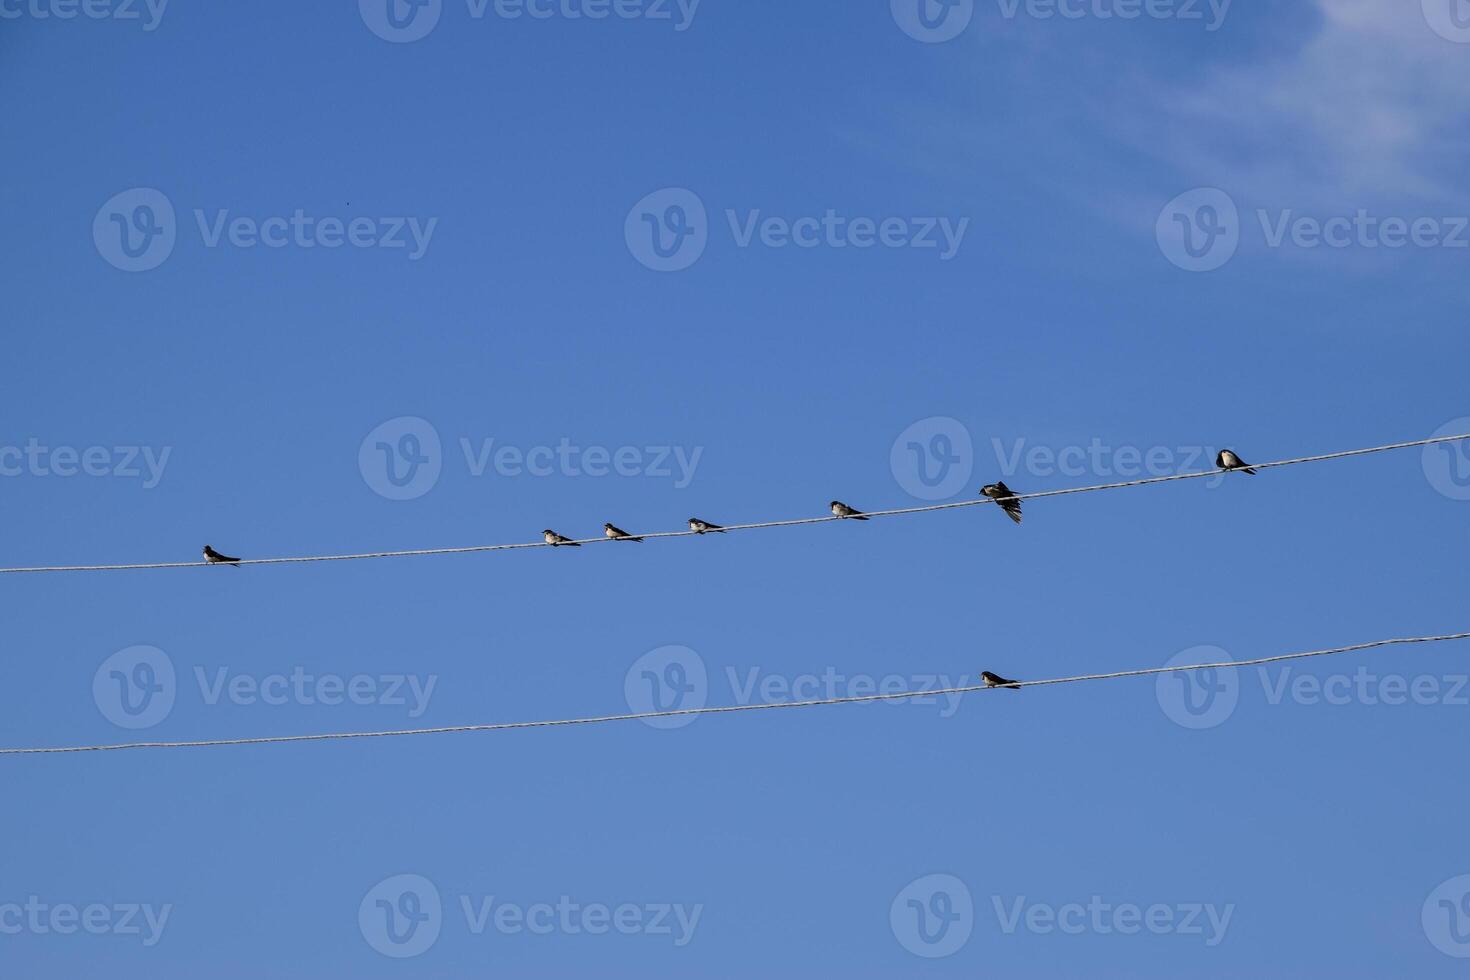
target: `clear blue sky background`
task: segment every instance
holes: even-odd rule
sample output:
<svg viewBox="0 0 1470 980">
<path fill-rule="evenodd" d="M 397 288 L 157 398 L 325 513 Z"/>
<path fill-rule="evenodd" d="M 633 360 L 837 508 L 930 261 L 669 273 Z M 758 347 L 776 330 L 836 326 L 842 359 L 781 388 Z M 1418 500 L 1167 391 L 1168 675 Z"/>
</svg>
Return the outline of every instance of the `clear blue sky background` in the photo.
<svg viewBox="0 0 1470 980">
<path fill-rule="evenodd" d="M 1198 21 L 1009 18 L 987 1 L 956 40 L 922 44 L 900 30 L 886 4 L 703 0 L 688 31 L 667 21 L 474 18 L 454 0 L 422 41 L 390 44 L 370 31 L 353 2 L 169 5 L 160 22 L 0 20 L 5 351 L 1 444 L 171 448 L 162 481 L 20 472 L 0 479 L 3 565 L 194 560 L 201 544 L 259 557 L 536 540 L 542 527 L 595 536 L 604 520 L 642 530 L 820 514 L 833 496 L 870 509 L 918 505 L 889 462 L 897 434 L 932 415 L 959 419 L 974 439 L 962 500 L 1003 471 L 994 446 L 1219 447 L 1266 460 L 1422 437 L 1466 414 L 1465 250 L 1269 247 L 1255 215 L 1463 216 L 1463 99 L 1470 49 L 1433 33 L 1414 3 L 1239 5 L 1214 32 Z M 1148 679 L 970 696 L 950 718 L 934 706 L 878 704 L 701 718 L 677 731 L 622 725 L 362 742 L 3 759 L 0 902 L 171 904 L 158 945 L 125 936 L 0 935 L 5 977 L 630 976 L 1460 976 L 1419 922 L 1429 892 L 1470 867 L 1463 825 L 1466 705 L 1272 704 L 1252 669 L 1228 722 L 1197 732 L 1171 722 Z M 710 539 L 377 562 L 7 577 L 0 744 L 15 746 L 293 734 L 577 716 L 625 711 L 624 677 L 641 655 L 670 643 L 693 648 L 708 668 L 710 704 L 734 701 L 727 673 L 1046 677 L 1156 665 L 1202 643 L 1241 658 L 1466 626 L 1464 556 L 1469 505 L 1435 489 L 1414 452 L 1030 504 L 1020 529 L 989 508 Z M 723 213 L 819 217 L 829 208 L 849 217 L 969 217 L 961 250 L 738 247 Z M 193 209 L 213 214 L 439 218 L 428 250 L 206 247 Z M 656 935 L 472 934 L 459 897 L 529 904 L 701 903 L 691 943 Z M 459 445 L 508 444 L 702 448 L 690 486 L 655 476 L 473 476 Z M 1004 932 L 993 904 L 1089 902 L 1234 905 L 1222 943 L 1188 935 Z M 299 667 L 312 674 L 437 676 L 430 706 L 206 703 L 194 670 L 262 678 Z M 358 905 L 376 883 L 403 872 L 431 879 L 446 904 L 439 941 L 413 960 L 379 956 L 358 929 Z M 666 186 L 692 189 L 709 209 L 709 248 L 690 269 L 659 274 L 629 253 L 623 222 L 639 198 Z M 1242 215 L 1240 251 L 1220 269 L 1192 274 L 1170 263 L 1154 234 L 1160 208 L 1197 186 L 1226 190 Z M 91 227 L 104 201 L 135 186 L 163 191 L 179 215 L 174 252 L 151 272 L 120 272 L 101 257 Z M 180 674 L 173 713 L 142 733 L 113 726 L 91 693 L 99 664 L 136 643 L 163 649 Z M 384 499 L 359 470 L 358 445 L 377 424 L 402 415 L 429 419 L 443 440 L 441 479 L 418 500 Z M 951 957 L 916 958 L 890 927 L 890 904 L 908 883 L 935 872 L 963 880 L 976 907 L 971 937 Z M 1470 650 L 1445 645 L 1308 663 L 1293 672 L 1463 676 Z M 1015 471 L 1011 486 L 1038 490 L 1112 479 L 1091 463 L 1080 475 Z"/>
</svg>

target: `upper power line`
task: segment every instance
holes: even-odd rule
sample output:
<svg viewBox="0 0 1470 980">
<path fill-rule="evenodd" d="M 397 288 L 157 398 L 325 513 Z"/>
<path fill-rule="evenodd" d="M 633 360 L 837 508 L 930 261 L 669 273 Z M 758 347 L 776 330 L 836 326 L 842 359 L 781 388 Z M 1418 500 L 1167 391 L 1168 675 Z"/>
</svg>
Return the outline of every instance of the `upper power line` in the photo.
<svg viewBox="0 0 1470 980">
<path fill-rule="evenodd" d="M 473 553 L 587 545 L 627 540 L 636 536 L 639 540 L 698 537 L 707 534 L 820 524 L 860 517 L 865 519 L 898 516 L 993 504 L 1009 509 L 1024 501 L 1215 476 L 1248 468 L 1243 464 L 1233 466 L 1228 458 L 1225 467 L 1104 484 L 1036 492 L 983 496 L 978 499 L 896 509 L 857 512 L 839 517 L 839 501 L 831 503 L 833 515 L 738 524 L 706 525 L 706 530 L 693 529 L 704 522 L 690 519 L 691 531 L 636 532 L 626 537 L 614 535 L 580 539 L 567 538 L 550 531 L 543 532 L 543 541 L 344 554 L 237 559 L 219 555 L 202 561 L 40 566 L 0 568 L 0 574 L 188 568 L 203 568 L 224 561 L 232 566 L 288 564 Z M 1470 434 L 1460 434 L 1260 463 L 1249 463 L 1250 471 L 1369 455 L 1383 452 L 1470 439 Z"/>
</svg>

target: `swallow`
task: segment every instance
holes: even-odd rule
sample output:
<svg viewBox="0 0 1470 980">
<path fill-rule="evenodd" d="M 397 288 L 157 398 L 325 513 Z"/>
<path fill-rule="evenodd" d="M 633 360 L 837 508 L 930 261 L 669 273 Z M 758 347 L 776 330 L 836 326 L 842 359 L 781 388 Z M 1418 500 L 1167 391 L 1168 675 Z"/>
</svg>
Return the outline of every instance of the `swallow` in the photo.
<svg viewBox="0 0 1470 980">
<path fill-rule="evenodd" d="M 1245 463 L 1236 453 L 1226 448 L 1218 453 L 1216 463 L 1217 467 L 1224 470 L 1240 470 L 1251 475 L 1256 475 L 1257 471 L 1249 464 Z"/>
<path fill-rule="evenodd" d="M 580 547 L 580 544 L 549 529 L 543 530 L 543 536 L 546 543 L 554 547 L 565 546 Z"/>
<path fill-rule="evenodd" d="M 697 534 L 704 534 L 710 532 L 723 533 L 726 528 L 692 517 L 688 521 L 690 530 Z"/>
<path fill-rule="evenodd" d="M 1017 681 L 1007 679 L 1000 676 L 989 671 L 982 671 L 981 678 L 986 688 L 996 688 L 1001 687 L 1013 690 L 1019 690 L 1021 683 Z"/>
<path fill-rule="evenodd" d="M 865 521 L 870 519 L 861 512 L 839 501 L 833 500 L 830 505 L 831 512 L 835 517 L 842 518 L 850 518 Z"/>
<path fill-rule="evenodd" d="M 644 538 L 631 535 L 627 532 L 609 523 L 604 523 L 604 529 L 605 535 L 611 539 L 638 542 L 642 542 Z"/>
<path fill-rule="evenodd" d="M 1008 488 L 1004 482 L 998 482 L 982 487 L 980 494 L 996 501 L 1009 517 L 1018 525 L 1022 523 L 1022 517 L 1021 500 Z"/>
<path fill-rule="evenodd" d="M 202 552 L 206 563 L 213 564 L 236 564 L 241 560 L 238 558 L 224 555 L 216 551 L 206 543 Z"/>
</svg>

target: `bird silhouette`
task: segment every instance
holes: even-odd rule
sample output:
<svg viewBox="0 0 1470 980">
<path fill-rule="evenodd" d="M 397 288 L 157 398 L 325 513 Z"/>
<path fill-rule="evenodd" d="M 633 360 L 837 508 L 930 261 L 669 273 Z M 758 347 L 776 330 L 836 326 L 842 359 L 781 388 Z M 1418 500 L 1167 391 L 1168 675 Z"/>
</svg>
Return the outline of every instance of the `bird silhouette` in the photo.
<svg viewBox="0 0 1470 980">
<path fill-rule="evenodd" d="M 614 540 L 618 540 L 640 542 L 644 540 L 642 537 L 634 536 L 610 523 L 604 523 L 604 531 L 607 537 Z"/>
<path fill-rule="evenodd" d="M 206 563 L 213 564 L 227 564 L 234 565 L 240 562 L 240 558 L 224 555 L 214 550 L 210 545 L 206 544 L 203 548 L 203 555 Z"/>
<path fill-rule="evenodd" d="M 979 493 L 995 501 L 1017 525 L 1022 524 L 1022 517 L 1021 500 L 1002 481 L 984 486 Z"/>
<path fill-rule="evenodd" d="M 1226 448 L 1218 453 L 1216 463 L 1218 468 L 1226 470 L 1239 470 L 1251 475 L 1256 475 L 1257 471 L 1249 464 L 1245 463 L 1236 453 Z"/>
</svg>

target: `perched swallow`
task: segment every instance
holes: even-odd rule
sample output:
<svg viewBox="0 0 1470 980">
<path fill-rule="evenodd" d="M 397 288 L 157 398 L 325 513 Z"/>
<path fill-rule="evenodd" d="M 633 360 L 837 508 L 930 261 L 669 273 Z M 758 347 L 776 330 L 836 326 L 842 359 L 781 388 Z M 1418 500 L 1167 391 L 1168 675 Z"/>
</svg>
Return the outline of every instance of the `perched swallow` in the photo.
<svg viewBox="0 0 1470 980">
<path fill-rule="evenodd" d="M 835 517 L 842 518 L 849 518 L 866 521 L 870 518 L 863 516 L 862 512 L 851 507 L 839 501 L 833 500 L 830 505 L 831 512 Z"/>
<path fill-rule="evenodd" d="M 239 558 L 224 555 L 216 551 L 210 546 L 206 544 L 203 548 L 203 555 L 206 562 L 212 564 L 235 564 L 239 562 Z"/>
<path fill-rule="evenodd" d="M 543 531 L 543 536 L 546 543 L 554 547 L 561 546 L 581 547 L 571 539 L 558 534 L 552 530 L 547 529 Z"/>
<path fill-rule="evenodd" d="M 690 530 L 697 534 L 704 534 L 710 532 L 724 533 L 725 529 L 721 526 L 717 525 L 691 517 L 688 522 Z"/>
<path fill-rule="evenodd" d="M 631 535 L 627 532 L 609 523 L 604 523 L 604 531 L 607 537 L 611 539 L 638 542 L 642 542 L 644 538 Z"/>
<path fill-rule="evenodd" d="M 998 482 L 983 487 L 980 492 L 984 496 L 996 501 L 1009 517 L 1018 525 L 1022 523 L 1022 515 L 1021 500 L 1008 488 L 1004 482 Z"/>
<path fill-rule="evenodd" d="M 993 688 L 1002 687 L 1014 690 L 1019 690 L 1021 683 L 1016 681 L 1010 680 L 988 671 L 982 671 L 981 678 L 987 688 Z"/>
<path fill-rule="evenodd" d="M 1226 449 L 1219 452 L 1216 462 L 1217 467 L 1224 470 L 1240 470 L 1251 475 L 1256 475 L 1256 470 L 1250 465 L 1246 463 L 1232 450 Z"/>
</svg>

